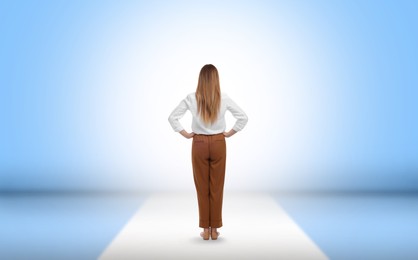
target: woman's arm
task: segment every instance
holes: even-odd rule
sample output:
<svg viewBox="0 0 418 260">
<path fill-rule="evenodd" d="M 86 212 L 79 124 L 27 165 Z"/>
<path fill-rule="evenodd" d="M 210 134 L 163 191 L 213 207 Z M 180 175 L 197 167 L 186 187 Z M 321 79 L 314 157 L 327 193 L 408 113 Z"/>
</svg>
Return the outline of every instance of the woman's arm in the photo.
<svg viewBox="0 0 418 260">
<path fill-rule="evenodd" d="M 235 134 L 236 132 L 238 132 L 233 129 L 229 130 L 231 131 L 225 132 L 223 133 L 225 137 L 229 137 L 228 138 Z"/>
<path fill-rule="evenodd" d="M 184 130 L 181 130 L 179 133 L 183 136 L 188 139 L 192 138 L 195 134 L 194 132 L 189 133 Z"/>
<path fill-rule="evenodd" d="M 179 132 L 183 130 L 184 129 L 180 122 L 179 121 L 184 115 L 188 109 L 188 107 L 185 100 L 182 100 L 179 104 L 172 112 L 169 116 L 168 119 L 169 122 L 175 132 Z"/>
<path fill-rule="evenodd" d="M 242 130 L 246 125 L 248 121 L 248 118 L 246 114 L 233 100 L 228 97 L 227 108 L 231 113 L 236 120 L 236 122 L 230 131 L 223 134 L 227 137 L 229 137 L 233 135 L 237 132 Z"/>
<path fill-rule="evenodd" d="M 184 115 L 188 109 L 187 102 L 186 104 L 186 99 L 185 99 L 180 102 L 178 106 L 173 110 L 168 119 L 174 131 L 178 132 L 183 136 L 188 139 L 193 137 L 195 133 L 189 133 L 185 131 L 183 127 L 179 121 Z"/>
</svg>

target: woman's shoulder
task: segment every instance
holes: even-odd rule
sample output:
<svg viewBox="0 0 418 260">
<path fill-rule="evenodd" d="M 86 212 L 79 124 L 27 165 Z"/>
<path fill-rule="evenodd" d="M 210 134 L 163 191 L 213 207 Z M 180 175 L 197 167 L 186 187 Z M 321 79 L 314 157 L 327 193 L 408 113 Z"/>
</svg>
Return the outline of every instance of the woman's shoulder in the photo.
<svg viewBox="0 0 418 260">
<path fill-rule="evenodd" d="M 195 92 L 194 92 L 187 94 L 186 98 L 184 100 L 189 106 L 194 105 L 192 104 L 196 103 L 196 99 Z"/>
<path fill-rule="evenodd" d="M 223 92 L 221 92 L 221 98 L 224 99 L 229 99 L 229 95 L 227 93 Z"/>
<path fill-rule="evenodd" d="M 194 92 L 187 94 L 187 95 L 185 99 L 189 101 L 195 99 L 195 92 Z"/>
<path fill-rule="evenodd" d="M 231 98 L 227 93 L 223 92 L 221 94 L 221 98 L 222 102 L 228 103 L 232 100 Z"/>
</svg>

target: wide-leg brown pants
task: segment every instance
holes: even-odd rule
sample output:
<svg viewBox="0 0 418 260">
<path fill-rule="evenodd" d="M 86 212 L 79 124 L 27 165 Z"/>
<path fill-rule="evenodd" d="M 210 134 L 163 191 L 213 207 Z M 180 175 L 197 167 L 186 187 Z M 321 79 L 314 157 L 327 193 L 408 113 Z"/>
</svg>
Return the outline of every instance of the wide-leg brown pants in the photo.
<svg viewBox="0 0 418 260">
<path fill-rule="evenodd" d="M 199 227 L 206 228 L 210 227 L 217 228 L 222 226 L 222 207 L 226 160 L 226 144 L 225 137 L 222 132 L 221 134 L 211 135 L 194 135 L 192 145 L 192 159 L 194 182 L 196 187 L 199 210 Z"/>
</svg>

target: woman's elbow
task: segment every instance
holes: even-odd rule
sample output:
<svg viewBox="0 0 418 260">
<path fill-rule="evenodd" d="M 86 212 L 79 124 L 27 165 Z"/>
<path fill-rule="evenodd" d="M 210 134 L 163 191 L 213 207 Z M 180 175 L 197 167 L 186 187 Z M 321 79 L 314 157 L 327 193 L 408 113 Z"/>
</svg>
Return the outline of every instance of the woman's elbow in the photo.
<svg viewBox="0 0 418 260">
<path fill-rule="evenodd" d="M 242 118 L 242 119 L 245 125 L 246 123 L 247 125 L 248 119 L 248 117 L 245 113 Z"/>
<path fill-rule="evenodd" d="M 240 122 L 239 124 L 241 125 L 241 129 L 245 127 L 247 124 L 248 120 L 248 116 L 244 114 L 244 116 L 243 114 L 239 120 Z"/>
<path fill-rule="evenodd" d="M 168 118 L 168 120 L 170 123 L 174 122 L 176 118 L 175 117 L 173 114 L 170 114 Z"/>
</svg>

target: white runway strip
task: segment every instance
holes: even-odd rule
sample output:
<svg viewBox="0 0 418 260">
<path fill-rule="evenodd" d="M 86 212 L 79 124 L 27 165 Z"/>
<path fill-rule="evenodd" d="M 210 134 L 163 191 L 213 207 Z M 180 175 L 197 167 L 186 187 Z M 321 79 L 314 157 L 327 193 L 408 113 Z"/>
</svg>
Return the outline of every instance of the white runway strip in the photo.
<svg viewBox="0 0 418 260">
<path fill-rule="evenodd" d="M 223 227 L 219 228 L 220 235 L 218 240 L 203 240 L 199 234 L 202 230 L 198 225 L 198 208 L 196 195 L 192 192 L 186 193 L 160 193 L 150 196 L 142 206 L 123 228 L 101 255 L 99 259 L 238 259 L 327 259 L 327 257 L 309 238 L 274 200 L 268 195 L 257 193 L 224 193 L 223 212 Z"/>
</svg>

